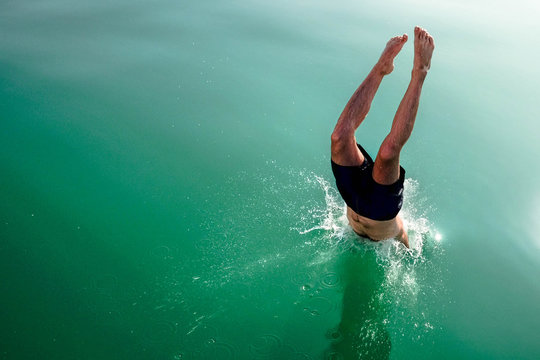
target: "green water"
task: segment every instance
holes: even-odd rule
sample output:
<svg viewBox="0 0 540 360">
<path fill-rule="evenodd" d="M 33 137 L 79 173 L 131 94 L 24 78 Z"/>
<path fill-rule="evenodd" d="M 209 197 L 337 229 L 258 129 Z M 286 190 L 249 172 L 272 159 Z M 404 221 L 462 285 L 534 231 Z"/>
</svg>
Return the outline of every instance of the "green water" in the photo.
<svg viewBox="0 0 540 360">
<path fill-rule="evenodd" d="M 538 5 L 533 2 L 471 1 L 305 2 L 241 0 L 232 2 L 155 0 L 106 2 L 5 0 L 0 3 L 0 255 L 0 359 L 471 359 L 540 359 L 540 238 L 537 230 L 540 213 L 538 93 Z M 329 167 L 329 135 L 346 101 L 373 65 L 389 36 L 412 31 L 416 23 L 428 29 L 437 42 L 432 67 L 425 84 L 415 130 L 400 159 L 408 175 L 403 212 L 413 247 L 409 254 L 392 242 L 377 244 L 359 242 L 347 226 Z M 397 58 L 395 72 L 385 79 L 357 138 L 374 155 L 408 83 L 413 53 L 410 42 Z"/>
</svg>

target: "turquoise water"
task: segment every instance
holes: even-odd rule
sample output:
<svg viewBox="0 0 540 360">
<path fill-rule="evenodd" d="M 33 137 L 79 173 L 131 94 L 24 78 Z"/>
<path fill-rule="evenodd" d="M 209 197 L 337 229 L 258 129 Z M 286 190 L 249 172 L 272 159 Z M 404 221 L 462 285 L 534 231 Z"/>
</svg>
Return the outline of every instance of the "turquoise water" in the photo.
<svg viewBox="0 0 540 360">
<path fill-rule="evenodd" d="M 0 359 L 367 359 L 536 359 L 540 357 L 540 240 L 537 229 L 540 214 L 538 92 L 537 3 L 524 1 L 356 2 L 217 1 L 185 2 L 168 0 L 104 2 L 4 0 L 0 5 L 0 278 Z M 392 242 L 376 244 L 359 241 L 348 228 L 330 170 L 329 135 L 343 106 L 376 60 L 389 36 L 412 31 L 417 24 L 429 30 L 437 42 L 431 71 L 425 84 L 415 130 L 400 159 L 408 174 L 403 213 L 413 246 L 409 254 Z M 409 81 L 413 45 L 409 42 L 396 60 L 396 70 L 382 83 L 368 117 L 356 137 L 374 155 Z"/>
</svg>

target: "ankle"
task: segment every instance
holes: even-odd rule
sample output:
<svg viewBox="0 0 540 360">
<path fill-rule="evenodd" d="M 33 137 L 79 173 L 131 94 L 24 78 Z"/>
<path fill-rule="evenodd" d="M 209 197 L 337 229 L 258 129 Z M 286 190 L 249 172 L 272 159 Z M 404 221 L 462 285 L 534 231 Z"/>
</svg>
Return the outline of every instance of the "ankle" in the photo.
<svg viewBox="0 0 540 360">
<path fill-rule="evenodd" d="M 428 69 L 426 68 L 422 68 L 420 69 L 414 68 L 411 73 L 412 79 L 417 80 L 423 81 L 426 77 L 428 72 Z"/>
<path fill-rule="evenodd" d="M 379 60 L 374 67 L 372 71 L 373 74 L 382 78 L 386 75 L 390 74 L 393 70 L 394 68 L 393 63 L 389 63 L 382 61 Z"/>
</svg>

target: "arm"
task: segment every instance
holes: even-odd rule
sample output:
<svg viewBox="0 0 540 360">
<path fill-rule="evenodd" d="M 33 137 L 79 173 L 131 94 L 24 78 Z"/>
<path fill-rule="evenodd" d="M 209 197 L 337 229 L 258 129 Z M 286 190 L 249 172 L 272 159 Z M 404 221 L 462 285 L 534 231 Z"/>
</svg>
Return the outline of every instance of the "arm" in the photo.
<svg viewBox="0 0 540 360">
<path fill-rule="evenodd" d="M 397 218 L 399 230 L 399 232 L 395 239 L 401 242 L 408 248 L 409 248 L 408 234 L 407 233 L 404 227 L 403 222 L 399 216 Z"/>
</svg>

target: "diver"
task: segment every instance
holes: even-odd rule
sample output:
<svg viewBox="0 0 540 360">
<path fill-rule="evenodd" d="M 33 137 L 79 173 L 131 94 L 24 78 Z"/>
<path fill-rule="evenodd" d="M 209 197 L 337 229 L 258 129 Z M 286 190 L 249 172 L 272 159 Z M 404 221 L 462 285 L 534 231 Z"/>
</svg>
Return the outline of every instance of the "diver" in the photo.
<svg viewBox="0 0 540 360">
<path fill-rule="evenodd" d="M 383 141 L 374 161 L 363 147 L 356 142 L 355 132 L 367 115 L 376 92 L 384 76 L 390 74 L 394 68 L 393 61 L 407 40 L 407 35 L 399 36 L 390 39 L 378 61 L 366 78 L 351 97 L 339 118 L 331 136 L 331 162 L 338 189 L 347 205 L 347 217 L 352 228 L 360 236 L 376 241 L 393 238 L 402 242 L 405 246 L 409 247 L 408 236 L 402 221 L 398 214 L 402 206 L 405 171 L 399 164 L 400 153 L 412 132 L 419 104 L 422 86 L 429 68 L 434 47 L 434 40 L 427 31 L 419 27 L 414 28 L 414 60 L 410 83 L 394 117 L 390 132 Z"/>
</svg>

